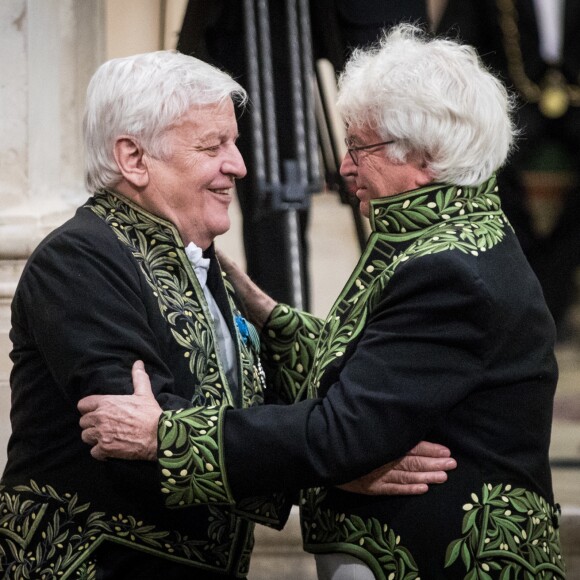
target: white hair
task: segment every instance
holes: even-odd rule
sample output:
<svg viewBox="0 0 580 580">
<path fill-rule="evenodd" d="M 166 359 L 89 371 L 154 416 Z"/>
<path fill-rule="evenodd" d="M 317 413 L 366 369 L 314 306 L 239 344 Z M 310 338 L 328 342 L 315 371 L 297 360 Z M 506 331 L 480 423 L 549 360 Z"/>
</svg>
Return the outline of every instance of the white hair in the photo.
<svg viewBox="0 0 580 580">
<path fill-rule="evenodd" d="M 435 181 L 464 185 L 478 185 L 485 181 L 507 160 L 516 132 L 512 119 L 514 99 L 499 80 L 484 67 L 474 48 L 448 39 L 430 38 L 419 28 L 410 24 L 402 24 L 385 33 L 377 45 L 354 51 L 339 79 L 338 108 L 348 126 L 374 129 L 382 139 L 397 141 L 387 149 L 393 159 L 404 163 L 410 152 L 421 154 L 431 170 Z"/>
<path fill-rule="evenodd" d="M 121 134 L 134 137 L 147 152 L 153 156 L 163 158 L 168 155 L 164 137 L 165 131 L 193 106 L 220 103 L 229 97 L 242 106 L 247 102 L 247 95 L 244 89 L 226 73 L 198 59 L 173 51 L 157 51 L 108 61 L 99 67 L 89 83 L 83 125 L 86 163 L 85 180 L 88 192 L 115 186 L 122 177 L 114 158 L 114 143 Z"/>
</svg>

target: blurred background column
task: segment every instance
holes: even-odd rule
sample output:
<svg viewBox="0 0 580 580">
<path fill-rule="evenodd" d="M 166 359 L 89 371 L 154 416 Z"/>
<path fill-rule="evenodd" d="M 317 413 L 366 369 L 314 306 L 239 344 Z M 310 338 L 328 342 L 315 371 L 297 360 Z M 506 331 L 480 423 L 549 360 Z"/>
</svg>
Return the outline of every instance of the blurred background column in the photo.
<svg viewBox="0 0 580 580">
<path fill-rule="evenodd" d="M 63 222 L 86 197 L 83 186 L 82 153 L 80 142 L 82 110 L 87 83 L 103 55 L 103 1 L 80 2 L 76 0 L 3 0 L 0 4 L 0 52 L 2 56 L 0 90 L 0 330 L 0 408 L 9 408 L 9 393 L 8 380 L 10 367 L 8 334 L 10 322 L 9 308 L 13 293 L 26 258 L 45 235 Z M 3 441 L 7 439 L 10 429 L 6 414 L 0 422 L 0 436 Z M 5 446 L 1 446 L 0 455 L 2 465 L 5 457 Z"/>
<path fill-rule="evenodd" d="M 10 325 L 10 303 L 25 261 L 39 242 L 51 231 L 63 223 L 89 197 L 84 187 L 83 166 L 82 119 L 87 85 L 96 68 L 108 58 L 164 48 L 174 48 L 182 21 L 186 0 L 1 0 L 0 5 L 0 192 L 0 442 L 0 467 L 4 465 L 10 426 L 8 415 L 10 403 L 9 381 L 11 344 L 8 336 Z"/>
</svg>

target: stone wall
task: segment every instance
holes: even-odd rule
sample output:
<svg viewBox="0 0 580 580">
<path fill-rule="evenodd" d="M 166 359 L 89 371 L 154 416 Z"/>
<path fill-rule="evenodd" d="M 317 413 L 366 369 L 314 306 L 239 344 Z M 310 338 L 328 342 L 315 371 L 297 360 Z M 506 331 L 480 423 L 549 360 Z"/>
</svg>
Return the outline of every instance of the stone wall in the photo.
<svg viewBox="0 0 580 580">
<path fill-rule="evenodd" d="M 108 58 L 175 46 L 187 0 L 24 0 L 1 0 L 0 5 L 0 179 L 0 470 L 4 468 L 9 432 L 9 354 L 10 303 L 25 261 L 36 246 L 48 233 L 63 223 L 88 196 L 83 181 L 82 117 L 87 85 L 96 68 Z"/>
<path fill-rule="evenodd" d="M 3 0 L 0 4 L 0 79 L 0 119 L 2 129 L 0 133 L 0 443 L 0 466 L 4 466 L 6 441 L 9 433 L 9 318 L 9 305 L 26 258 L 46 234 L 62 223 L 87 196 L 83 184 L 81 133 L 81 122 L 85 90 L 91 75 L 104 57 L 104 0 L 85 2 L 73 0 Z"/>
</svg>

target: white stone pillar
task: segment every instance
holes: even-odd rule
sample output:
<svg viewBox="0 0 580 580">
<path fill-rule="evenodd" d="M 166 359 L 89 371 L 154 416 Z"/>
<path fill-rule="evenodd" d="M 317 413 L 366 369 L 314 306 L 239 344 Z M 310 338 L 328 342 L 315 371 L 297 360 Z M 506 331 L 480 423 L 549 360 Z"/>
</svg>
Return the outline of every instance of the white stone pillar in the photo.
<svg viewBox="0 0 580 580">
<path fill-rule="evenodd" d="M 86 87 L 91 76 L 105 56 L 105 0 L 1 0 L 0 5 L 0 146 L 0 472 L 5 462 L 5 444 L 9 431 L 9 395 L 8 378 L 11 365 L 8 356 L 10 345 L 8 335 L 10 324 L 9 305 L 25 260 L 43 237 L 73 214 L 74 209 L 88 197 L 83 184 L 81 127 Z"/>
</svg>

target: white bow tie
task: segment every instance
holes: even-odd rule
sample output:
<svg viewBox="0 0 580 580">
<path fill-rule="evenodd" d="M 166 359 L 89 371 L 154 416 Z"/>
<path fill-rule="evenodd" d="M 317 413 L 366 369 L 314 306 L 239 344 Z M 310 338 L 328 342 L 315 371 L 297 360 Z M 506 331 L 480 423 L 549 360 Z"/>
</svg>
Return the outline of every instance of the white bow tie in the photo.
<svg viewBox="0 0 580 580">
<path fill-rule="evenodd" d="M 203 258 L 203 251 L 192 242 L 190 242 L 186 248 L 185 246 L 185 252 L 194 269 L 196 275 L 202 288 L 204 288 L 206 284 L 209 266 L 210 266 L 210 258 Z"/>
</svg>

